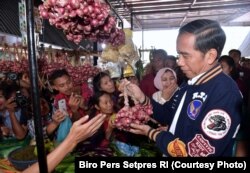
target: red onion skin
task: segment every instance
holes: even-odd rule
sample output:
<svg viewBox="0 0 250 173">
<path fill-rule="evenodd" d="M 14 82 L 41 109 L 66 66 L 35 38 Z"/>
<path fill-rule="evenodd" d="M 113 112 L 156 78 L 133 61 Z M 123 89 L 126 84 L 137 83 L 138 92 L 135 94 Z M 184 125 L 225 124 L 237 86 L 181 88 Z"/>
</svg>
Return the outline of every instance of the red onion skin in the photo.
<svg viewBox="0 0 250 173">
<path fill-rule="evenodd" d="M 77 8 L 76 13 L 79 17 L 83 17 L 84 15 L 83 10 L 82 9 L 78 9 Z"/>
<path fill-rule="evenodd" d="M 72 37 L 75 42 L 80 42 L 80 39 L 89 39 L 93 41 L 106 42 L 112 42 L 112 45 L 120 45 L 123 41 L 123 37 L 119 36 L 119 32 L 113 29 L 116 27 L 116 19 L 112 16 L 109 15 L 110 9 L 108 5 L 99 1 L 89 0 L 48 0 L 43 3 L 44 4 L 39 6 L 39 13 L 42 18 L 48 19 L 51 25 L 55 25 L 58 29 L 62 29 L 69 39 L 72 41 Z"/>
<path fill-rule="evenodd" d="M 48 19 L 49 17 L 49 13 L 46 11 L 44 10 L 40 12 L 40 14 L 42 17 L 43 18 Z"/>
<path fill-rule="evenodd" d="M 80 7 L 80 3 L 79 0 L 69 0 L 69 3 L 73 10 L 74 9 L 78 9 Z"/>
</svg>

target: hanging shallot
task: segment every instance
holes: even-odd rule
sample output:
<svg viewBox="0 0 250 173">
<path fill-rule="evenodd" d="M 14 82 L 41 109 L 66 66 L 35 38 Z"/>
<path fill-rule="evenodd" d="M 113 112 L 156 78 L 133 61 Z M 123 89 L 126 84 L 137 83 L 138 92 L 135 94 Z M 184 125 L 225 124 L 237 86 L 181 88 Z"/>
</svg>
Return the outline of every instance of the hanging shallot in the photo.
<svg viewBox="0 0 250 173">
<path fill-rule="evenodd" d="M 87 39 L 92 41 L 113 43 L 112 44 L 118 46 L 125 42 L 125 38 L 122 34 L 122 30 L 116 28 L 116 18 L 110 15 L 110 7 L 105 3 L 99 0 L 46 0 L 43 4 L 39 6 L 39 13 L 42 19 L 48 19 L 51 25 L 54 25 L 57 29 L 62 29 L 66 36 L 68 40 L 73 41 L 78 44 L 84 39 Z"/>
<path fill-rule="evenodd" d="M 128 99 L 128 91 L 126 87 L 126 85 L 130 85 L 131 84 L 126 81 L 124 82 L 126 82 L 123 93 L 124 97 L 124 103 L 125 105 L 116 115 L 114 122 L 115 127 L 121 130 L 126 130 L 126 131 L 130 129 L 130 124 L 133 123 L 139 124 L 143 124 L 147 123 L 150 119 L 150 115 L 153 113 L 152 110 L 152 106 L 150 103 L 145 105 L 143 105 L 139 104 L 137 100 L 133 98 L 132 98 L 135 104 L 135 106 L 131 107 L 129 106 Z M 133 85 L 132 83 L 131 85 Z"/>
</svg>

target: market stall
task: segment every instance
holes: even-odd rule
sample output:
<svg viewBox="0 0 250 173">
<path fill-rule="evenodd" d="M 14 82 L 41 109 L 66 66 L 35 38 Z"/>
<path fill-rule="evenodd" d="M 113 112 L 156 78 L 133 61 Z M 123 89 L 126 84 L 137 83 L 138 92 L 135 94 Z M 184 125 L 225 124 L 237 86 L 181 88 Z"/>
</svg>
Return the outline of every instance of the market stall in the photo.
<svg viewBox="0 0 250 173">
<path fill-rule="evenodd" d="M 32 95 L 32 104 L 35 123 L 36 146 L 37 158 L 39 162 L 40 172 L 47 172 L 46 156 L 46 144 L 44 144 L 43 134 L 41 124 L 41 115 L 44 111 L 40 109 L 39 87 L 49 87 L 48 77 L 52 71 L 56 69 L 65 68 L 71 75 L 75 86 L 78 86 L 86 82 L 95 75 L 101 70 L 106 70 L 113 66 L 112 63 L 117 64 L 122 68 L 128 65 L 134 65 L 139 59 L 137 50 L 132 40 L 132 32 L 129 30 L 123 30 L 120 17 L 109 4 L 103 1 L 83 1 L 79 0 L 65 1 L 58 1 L 48 0 L 39 6 L 39 11 L 40 17 L 49 21 L 51 25 L 63 31 L 69 41 L 79 44 L 83 40 L 87 40 L 93 43 L 99 42 L 107 45 L 103 52 L 99 52 L 88 45 L 82 49 L 72 50 L 56 50 L 51 47 L 40 47 L 39 39 L 35 33 L 33 8 L 34 3 L 28 0 L 20 6 L 26 6 L 27 21 L 22 17 L 22 23 L 27 24 L 27 32 L 25 32 L 24 25 L 22 25 L 22 45 L 15 44 L 11 45 L 6 43 L 2 47 L 2 56 L 0 64 L 0 70 L 5 78 L 8 73 L 14 74 L 25 73 L 29 73 L 31 81 Z M 75 152 L 77 156 L 125 156 L 126 151 L 120 152 L 121 148 L 116 148 L 114 144 L 110 149 L 98 149 L 87 151 Z M 56 171 L 65 172 L 64 168 L 60 171 L 60 167 L 68 168 L 72 166 L 72 158 L 76 155 L 71 155 L 71 157 L 66 159 L 61 163 Z M 11 161 L 12 165 L 4 160 L 0 166 L 3 168 L 9 168 L 10 171 L 14 171 L 13 166 L 19 170 L 23 169 L 18 167 L 9 156 L 9 161 Z M 136 152 L 137 156 L 149 156 L 156 152 L 150 153 L 147 148 L 153 147 L 150 145 L 144 147 L 140 152 Z M 99 64 L 95 67 L 92 62 L 93 57 L 99 57 Z M 27 143 L 24 145 L 14 146 L 26 148 Z M 139 106 L 135 111 L 140 111 Z M 123 113 L 125 113 L 127 108 L 124 108 Z M 8 156 L 13 155 L 10 152 Z M 23 161 L 26 160 L 21 157 Z"/>
</svg>

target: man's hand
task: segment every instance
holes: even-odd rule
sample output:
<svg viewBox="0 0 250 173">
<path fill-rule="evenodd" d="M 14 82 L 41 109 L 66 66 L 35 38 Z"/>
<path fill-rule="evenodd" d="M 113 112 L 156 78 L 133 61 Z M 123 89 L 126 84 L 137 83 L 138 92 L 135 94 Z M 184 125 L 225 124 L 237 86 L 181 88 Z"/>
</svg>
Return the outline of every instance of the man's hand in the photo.
<svg viewBox="0 0 250 173">
<path fill-rule="evenodd" d="M 124 89 L 127 89 L 128 93 L 127 91 L 128 96 L 129 96 L 136 99 L 137 100 L 141 103 L 145 100 L 145 96 L 144 94 L 139 87 L 139 86 L 136 85 L 131 83 L 126 79 L 123 79 L 119 87 L 119 90 L 122 92 L 124 92 Z"/>
<path fill-rule="evenodd" d="M 129 130 L 131 133 L 143 135 L 147 136 L 149 131 L 151 128 L 150 126 L 142 124 L 142 125 L 137 124 L 133 123 L 130 125 L 131 129 Z"/>
</svg>

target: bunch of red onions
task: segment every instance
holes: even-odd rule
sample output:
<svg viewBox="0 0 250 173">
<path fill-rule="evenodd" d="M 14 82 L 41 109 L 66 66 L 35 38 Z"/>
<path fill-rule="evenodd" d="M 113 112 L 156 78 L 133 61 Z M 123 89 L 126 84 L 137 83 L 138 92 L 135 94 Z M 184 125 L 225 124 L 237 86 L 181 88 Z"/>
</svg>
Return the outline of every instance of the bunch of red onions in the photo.
<svg viewBox="0 0 250 173">
<path fill-rule="evenodd" d="M 80 85 L 84 82 L 87 82 L 88 78 L 90 78 L 94 76 L 101 71 L 100 70 L 100 69 L 89 64 L 85 64 L 81 66 L 72 66 L 72 65 L 66 58 L 62 56 L 63 57 L 55 57 L 56 60 L 50 63 L 48 62 L 46 58 L 42 58 L 38 59 L 39 71 L 44 75 L 48 75 L 48 76 L 55 70 L 57 70 L 61 68 L 65 68 L 68 72 L 71 77 L 72 77 L 73 83 L 75 85 Z"/>
<path fill-rule="evenodd" d="M 151 104 L 142 106 L 143 105 L 137 104 L 133 107 L 126 106 L 121 109 L 116 115 L 114 122 L 115 127 L 121 130 L 128 130 L 130 129 L 130 125 L 131 123 L 140 124 L 144 124 L 148 122 L 150 118 L 150 116 L 153 112 L 152 111 L 152 106 Z"/>
<path fill-rule="evenodd" d="M 71 66 L 68 67 L 67 70 L 71 76 L 73 80 L 75 85 L 79 85 L 83 83 L 83 82 L 87 82 L 88 79 L 92 77 L 93 77 L 100 72 L 100 69 L 97 68 L 89 64 L 83 64 L 85 65 L 75 67 Z"/>
<path fill-rule="evenodd" d="M 109 15 L 110 9 L 106 3 L 100 2 L 100 0 L 46 0 L 43 4 L 39 6 L 39 10 L 40 16 L 44 19 L 48 19 L 51 25 L 53 25 L 57 28 L 63 30 L 68 40 L 73 41 L 78 44 L 80 43 L 82 39 L 88 39 L 92 41 L 107 42 L 114 41 L 109 39 L 112 34 L 122 32 L 116 29 L 116 19 L 112 16 Z M 119 45 L 124 44 L 126 38 L 118 37 L 117 38 L 121 39 L 116 41 L 115 45 Z"/>
<path fill-rule="evenodd" d="M 12 67 L 12 71 L 14 71 L 18 73 L 27 72 L 28 72 L 29 66 L 28 59 L 22 59 L 20 60 L 14 61 L 14 65 Z"/>
<path fill-rule="evenodd" d="M 0 63 L 0 71 L 3 72 L 10 72 L 12 67 L 14 64 L 14 62 L 9 60 L 1 60 Z"/>
<path fill-rule="evenodd" d="M 121 45 L 125 44 L 125 35 L 124 31 L 117 28 L 115 28 L 115 32 L 112 32 L 110 35 L 110 37 L 107 42 L 111 44 L 113 47 L 117 47 Z"/>
<path fill-rule="evenodd" d="M 54 61 L 52 62 L 48 62 L 48 58 L 44 57 L 38 59 L 38 69 L 40 74 L 49 76 L 53 71 L 61 68 L 65 68 L 71 76 L 73 80 L 74 85 L 80 85 L 84 82 L 87 82 L 88 79 L 94 76 L 101 71 L 100 70 L 100 69 L 96 67 L 89 64 L 85 64 L 80 66 L 73 66 L 69 61 L 69 60 L 62 56 L 58 57 L 55 57 Z M 0 63 L 0 71 L 3 72 L 12 72 L 19 73 L 28 72 L 29 68 L 28 59 L 22 59 L 20 60 L 13 60 L 15 61 L 7 60 L 1 60 Z"/>
<path fill-rule="evenodd" d="M 0 63 L 0 71 L 3 72 L 11 72 L 20 73 L 27 72 L 28 70 L 29 64 L 28 66 L 28 61 L 27 59 L 23 59 L 18 61 L 16 60 L 13 61 L 9 60 L 1 60 Z"/>
</svg>

